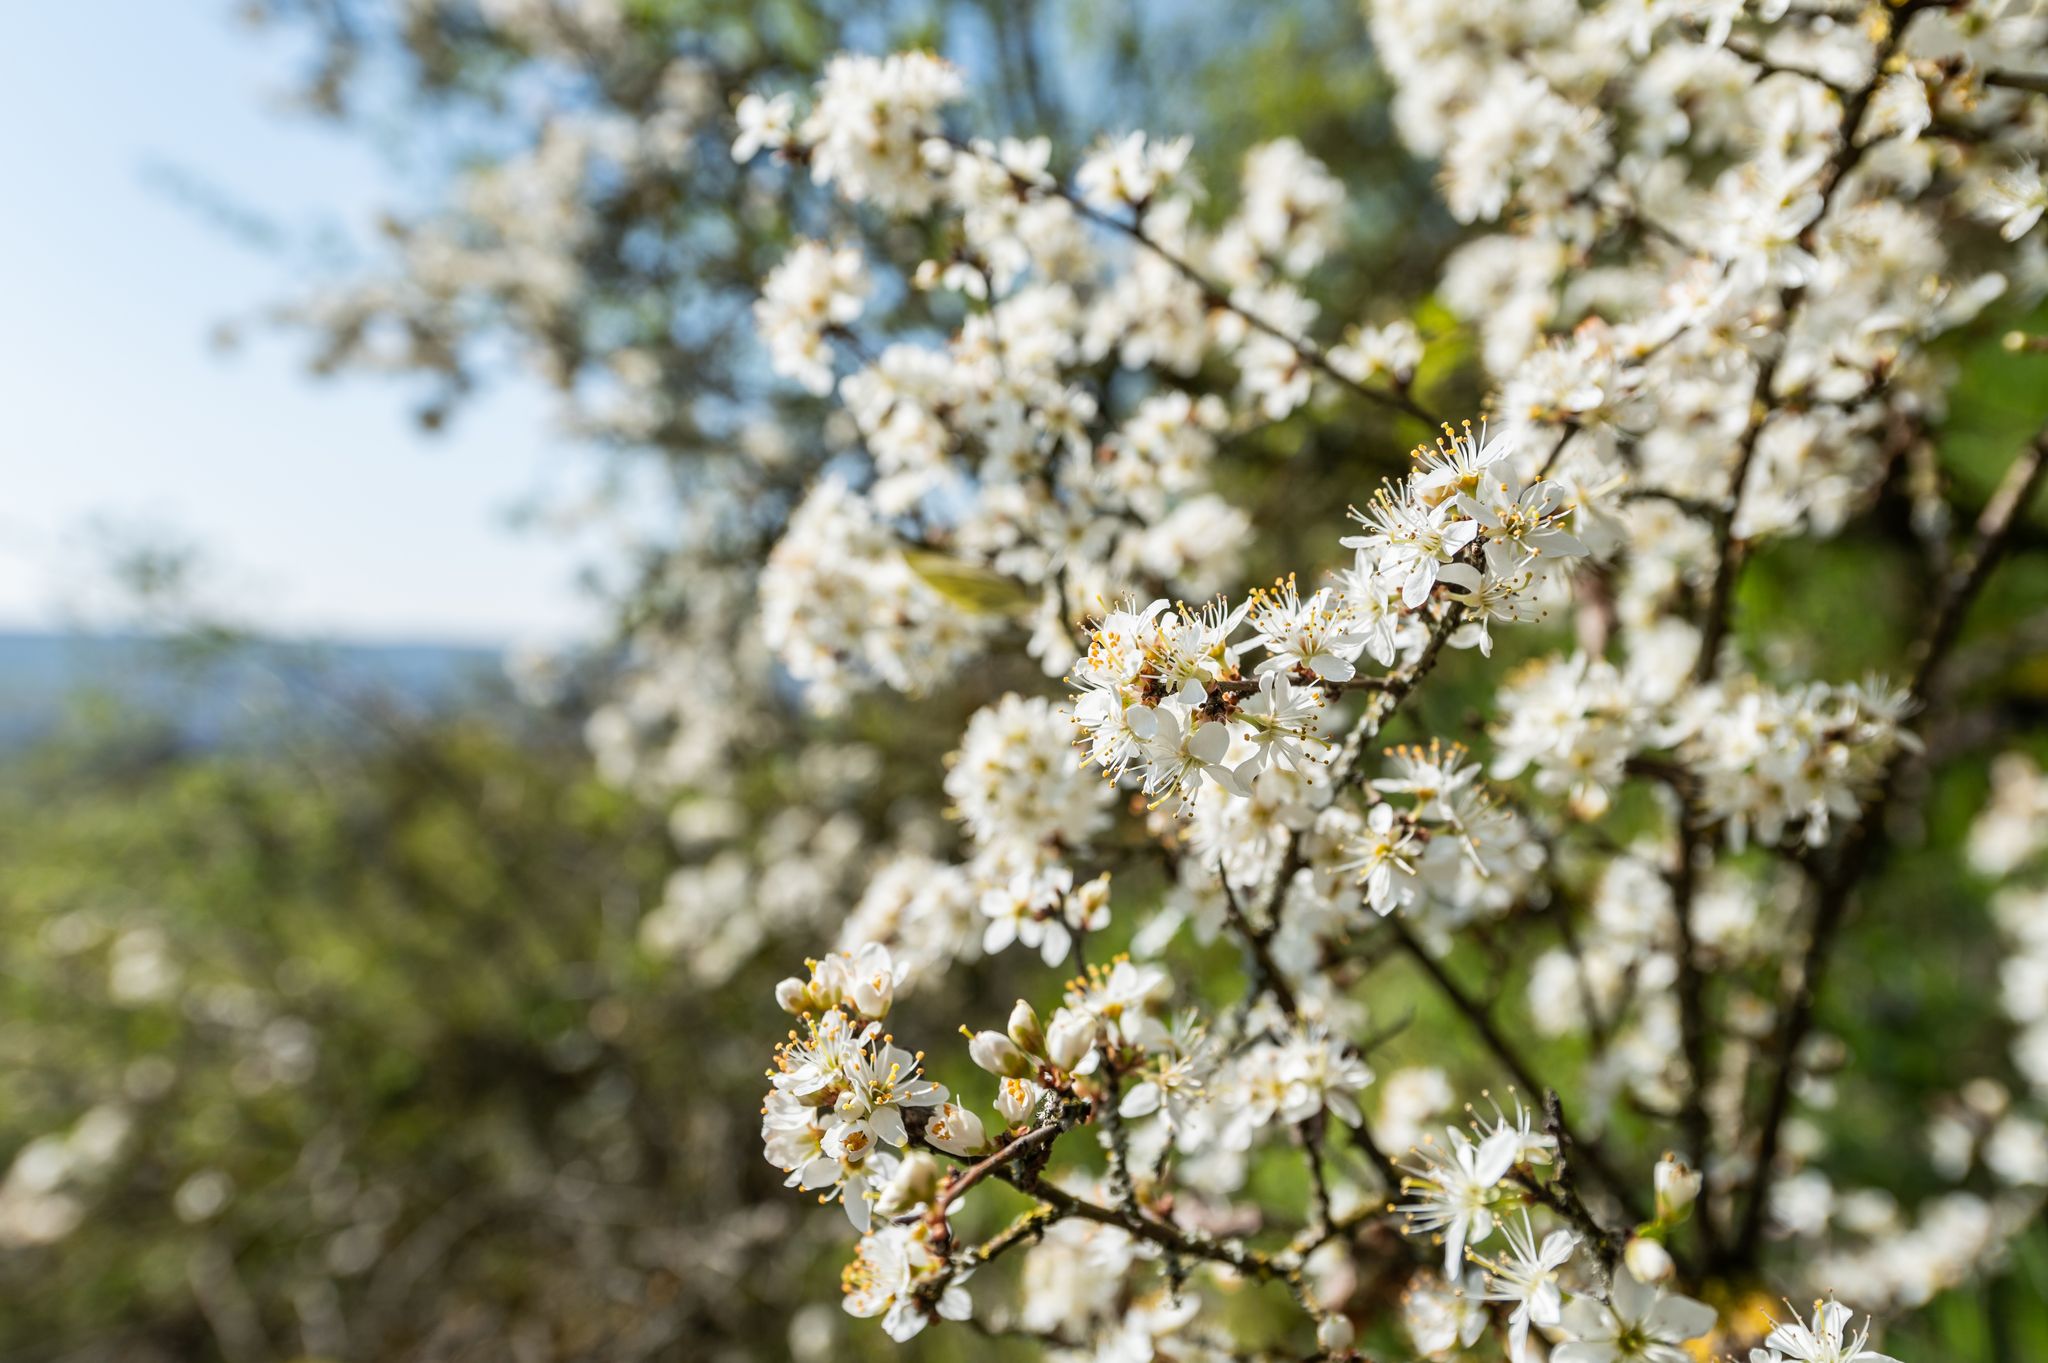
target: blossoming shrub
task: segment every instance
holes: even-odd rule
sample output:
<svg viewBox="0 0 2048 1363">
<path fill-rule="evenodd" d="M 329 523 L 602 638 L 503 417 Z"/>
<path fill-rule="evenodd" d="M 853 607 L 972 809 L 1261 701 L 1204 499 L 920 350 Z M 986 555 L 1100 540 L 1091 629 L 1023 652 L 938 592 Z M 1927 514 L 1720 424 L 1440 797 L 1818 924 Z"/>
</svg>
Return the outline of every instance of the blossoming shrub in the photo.
<svg viewBox="0 0 2048 1363">
<path fill-rule="evenodd" d="M 813 90 L 761 89 L 739 103 L 734 157 L 798 170 L 843 210 L 831 238 L 799 242 L 764 281 L 755 319 L 775 370 L 840 407 L 858 457 L 811 484 L 761 574 L 767 641 L 814 705 L 931 688 L 1022 651 L 1040 664 L 1040 695 L 1000 698 L 969 722 L 944 784 L 967 838 L 956 861 L 912 847 L 880 867 L 836 944 L 776 993 L 796 1025 L 776 1051 L 762 1121 L 766 1158 L 859 1233 L 843 1303 L 901 1341 L 932 1327 L 1026 1337 L 1067 1358 L 1454 1356 L 1665 1363 L 1747 1350 L 1752 1363 L 1879 1363 L 1868 1312 L 1892 1321 L 1987 1264 L 2039 1212 L 2048 1165 L 2024 892 L 1998 901 L 2016 948 L 2004 1004 L 2025 1031 L 2012 1074 L 1952 1075 L 1963 1102 L 1944 1166 L 1958 1184 L 1983 1160 L 1991 1186 L 1903 1210 L 1884 1187 L 1838 1184 L 1817 1113 L 1854 1074 L 1818 1020 L 1832 962 L 1857 950 L 1857 915 L 1914 791 L 1982 740 L 1955 728 L 1965 621 L 2017 537 L 2048 458 L 2048 428 L 2010 450 L 1988 499 L 1949 489 L 1949 335 L 2042 295 L 2043 13 L 2004 3 L 1381 3 L 1371 17 L 1407 145 L 1438 164 L 1448 212 L 1478 229 L 1445 267 L 1440 327 L 1323 319 L 1308 278 L 1345 244 L 1345 187 L 1291 139 L 1255 148 L 1231 202 L 1204 193 L 1184 139 L 1123 132 L 1064 167 L 1045 138 L 985 138 L 963 124 L 961 72 L 926 52 L 835 57 Z M 1238 581 L 1249 520 L 1224 492 L 1232 443 L 1358 403 L 1435 430 L 1400 472 L 1335 508 L 1297 507 L 1320 552 L 1267 586 Z M 1792 618 L 1756 610 L 1754 565 L 1877 535 L 1916 564 L 1906 638 L 1873 676 L 1844 675 Z M 969 1084 L 936 1082 L 938 1035 L 897 1035 L 895 1004 L 980 956 L 1035 952 L 1042 984 L 1007 1008 L 982 998 L 963 1020 Z M 1436 1046 L 1478 1046 L 1496 1079 L 1464 1105 L 1433 1066 L 1380 1073 L 1401 1024 L 1367 1015 L 1381 967 L 1405 960 L 1438 999 Z M 2008 765 L 1976 843 L 1979 865 L 2015 867 L 2037 851 L 2035 776 Z M 1490 382 L 1478 412 L 1441 414 L 1418 375 L 1453 338 L 1470 338 Z M 876 332 L 862 310 L 883 286 L 925 291 L 952 331 Z M 1220 939 L 1241 953 L 1241 993 L 1219 998 L 1184 967 Z M 1287 1314 L 1234 1309 L 1262 1284 L 1292 1304 Z M 1454 669 L 1474 714 L 1429 704 Z"/>
</svg>

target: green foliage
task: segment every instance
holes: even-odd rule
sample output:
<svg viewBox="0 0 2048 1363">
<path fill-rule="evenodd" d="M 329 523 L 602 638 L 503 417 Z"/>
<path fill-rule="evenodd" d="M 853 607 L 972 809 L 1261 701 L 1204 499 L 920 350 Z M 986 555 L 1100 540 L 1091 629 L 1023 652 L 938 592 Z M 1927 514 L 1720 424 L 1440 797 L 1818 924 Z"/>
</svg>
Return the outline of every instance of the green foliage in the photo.
<svg viewBox="0 0 2048 1363">
<path fill-rule="evenodd" d="M 711 1001 L 641 959 L 631 931 L 668 867 L 659 819 L 595 780 L 572 730 L 482 702 L 469 711 L 422 721 L 367 709 L 341 733 L 276 736 L 259 750 L 187 752 L 148 729 L 117 729 L 15 758 L 0 789 L 0 927 L 11 947 L 0 994 L 0 1152 L 8 1156 L 98 1107 L 128 1118 L 117 1153 L 58 1185 L 83 1219 L 66 1239 L 0 1251 L 9 1302 L 0 1349 L 84 1348 L 133 1358 L 296 1354 L 392 1357 L 535 1329 L 561 1341 L 623 1339 L 657 1313 L 705 1341 L 748 1338 L 761 1323 L 745 1302 L 689 1292 L 689 1227 L 772 1186 L 752 1150 L 748 1043 L 774 1021 L 732 1011 L 764 985 Z M 195 1192 L 224 1175 L 231 1189 L 216 1212 Z"/>
</svg>

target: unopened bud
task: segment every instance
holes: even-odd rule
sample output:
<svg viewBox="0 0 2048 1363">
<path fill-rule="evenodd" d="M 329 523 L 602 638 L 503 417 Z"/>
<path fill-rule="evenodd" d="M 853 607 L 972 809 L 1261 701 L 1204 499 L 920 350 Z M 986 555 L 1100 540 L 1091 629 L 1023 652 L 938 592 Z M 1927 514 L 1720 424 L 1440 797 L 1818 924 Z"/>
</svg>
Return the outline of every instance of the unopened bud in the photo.
<svg viewBox="0 0 2048 1363">
<path fill-rule="evenodd" d="M 1054 1016 L 1047 1030 L 1046 1055 L 1057 1070 L 1072 1072 L 1083 1062 L 1094 1042 L 1097 1025 L 1094 1018 L 1076 1009 L 1062 1008 Z"/>
<path fill-rule="evenodd" d="M 1029 1002 L 1019 999 L 1013 1009 L 1008 1021 L 1007 1029 L 1009 1037 L 1020 1049 L 1029 1054 L 1043 1054 L 1045 1049 L 1045 1037 L 1041 1021 Z"/>
<path fill-rule="evenodd" d="M 782 979 L 775 987 L 775 997 L 778 1005 L 791 1014 L 800 1014 L 810 1011 L 815 1011 L 807 981 L 794 977 Z"/>
<path fill-rule="evenodd" d="M 1654 1169 L 1654 1185 L 1659 1220 L 1676 1223 L 1688 1215 L 1701 1190 L 1702 1176 L 1699 1171 L 1691 1168 L 1671 1153 L 1666 1153 Z"/>
<path fill-rule="evenodd" d="M 974 1035 L 970 1040 L 970 1057 L 977 1066 L 998 1077 L 1019 1078 L 1028 1077 L 1034 1071 L 1031 1062 L 1018 1047 L 1002 1034 L 991 1030 L 985 1030 Z"/>
<path fill-rule="evenodd" d="M 1317 1327 L 1317 1343 L 1326 1354 L 1338 1354 L 1349 1350 L 1355 1339 L 1355 1331 L 1348 1318 L 1340 1314 L 1332 1314 L 1322 1318 Z"/>
<path fill-rule="evenodd" d="M 1629 1273 L 1640 1282 L 1653 1285 L 1663 1282 L 1670 1277 L 1674 1270 L 1673 1260 L 1663 1244 L 1656 1240 L 1639 1236 L 1631 1239 L 1624 1250 L 1624 1263 Z"/>
</svg>

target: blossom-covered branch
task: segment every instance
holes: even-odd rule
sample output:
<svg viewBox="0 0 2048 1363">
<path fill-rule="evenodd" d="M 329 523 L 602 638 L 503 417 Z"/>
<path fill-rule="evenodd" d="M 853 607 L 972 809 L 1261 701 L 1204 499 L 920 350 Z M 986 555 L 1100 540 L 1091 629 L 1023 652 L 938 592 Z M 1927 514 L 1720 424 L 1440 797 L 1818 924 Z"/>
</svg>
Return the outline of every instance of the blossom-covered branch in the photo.
<svg viewBox="0 0 2048 1363">
<path fill-rule="evenodd" d="M 1789 1157 L 1788 1121 L 1813 1072 L 1815 997 L 1888 806 L 1940 697 L 1928 686 L 2041 476 L 2038 440 L 1946 572 L 1906 684 L 1843 677 L 1746 602 L 1745 578 L 1780 545 L 1877 522 L 1906 496 L 1912 553 L 1946 559 L 1945 524 L 1939 446 L 1951 376 L 1927 347 L 2007 296 L 2043 293 L 2036 94 L 2002 54 L 2048 35 L 2040 18 L 1969 3 L 1854 4 L 1831 18 L 1783 6 L 1382 1 L 1371 16 L 1409 148 L 1438 162 L 1448 210 L 1476 231 L 1450 258 L 1438 294 L 1488 375 L 1488 403 L 1354 499 L 1352 534 L 1303 516 L 1335 554 L 1233 593 L 1240 520 L 1212 478 L 1231 433 L 1323 418 L 1328 392 L 1424 418 L 1422 331 L 1397 319 L 1326 342 L 1311 277 L 1343 244 L 1345 187 L 1289 140 L 1251 151 L 1237 203 L 1205 216 L 1185 139 L 1103 138 L 1067 178 L 1046 141 L 986 140 L 959 127 L 963 76 L 931 54 L 837 57 L 812 92 L 759 92 L 739 105 L 741 160 L 768 153 L 861 214 L 919 221 L 936 250 L 892 264 L 847 241 L 799 243 L 767 282 L 756 317 L 777 370 L 843 405 L 865 466 L 810 488 L 763 579 L 773 645 L 820 705 L 875 686 L 915 693 L 982 654 L 1025 650 L 1065 692 L 996 699 L 971 719 L 944 782 L 965 843 L 950 863 L 911 852 L 880 870 L 832 954 L 781 991 L 800 1028 L 782 1048 L 763 1129 L 770 1159 L 864 1230 L 847 1304 L 902 1336 L 978 1311 L 967 1277 L 1021 1246 L 1020 1324 L 1072 1357 L 1200 1357 L 1265 1348 L 1198 1323 L 1233 1278 L 1283 1283 L 1326 1359 L 1387 1325 L 1360 1280 L 1392 1282 L 1415 1350 L 1447 1358 L 1495 1328 L 1512 1363 L 1667 1363 L 1753 1345 L 1753 1363 L 1882 1361 L 1839 1303 L 1761 1328 L 1709 1308 L 1761 1273 L 1801 1294 L 1846 1278 L 1872 1310 L 1911 1305 L 1918 1288 L 1854 1266 L 1829 1215 L 1801 1215 L 1819 1138 Z M 968 1038 L 1001 1128 L 880 1031 L 899 990 L 1015 945 L 1079 974 Z M 1442 1069 L 1381 1070 L 1368 1005 L 1394 961 L 1480 1045 L 1503 1100 L 1461 1118 Z M 890 271 L 958 326 L 944 341 L 863 335 L 866 304 Z M 1167 964 L 1226 933 L 1243 952 L 1242 991 L 1217 999 Z M 954 1231 L 992 1184 L 1033 1200 L 979 1246 Z M 1261 1198 L 1254 1173 L 1284 1147 L 1299 1164 L 1300 1203 Z M 1078 1263 L 1113 1265 L 1102 1289 L 1045 1290 Z M 1474 749 L 1430 734 L 1452 720 L 1452 686 Z M 1468 951 L 1495 962 L 1492 985 L 1467 984 Z M 1129 946 L 1082 969 L 1082 942 Z M 1092 1138 L 1106 1174 L 1067 1156 Z M 1380 750 L 1397 718 L 1420 736 Z M 1582 1062 L 1548 1040 L 1583 1033 Z"/>
</svg>

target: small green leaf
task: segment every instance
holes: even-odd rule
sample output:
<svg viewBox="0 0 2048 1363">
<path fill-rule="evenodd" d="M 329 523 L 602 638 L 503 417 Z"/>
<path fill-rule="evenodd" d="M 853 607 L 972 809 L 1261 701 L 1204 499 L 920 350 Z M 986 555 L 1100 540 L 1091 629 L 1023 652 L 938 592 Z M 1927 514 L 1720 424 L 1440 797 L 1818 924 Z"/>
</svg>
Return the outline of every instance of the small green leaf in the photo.
<svg viewBox="0 0 2048 1363">
<path fill-rule="evenodd" d="M 1023 610 L 1036 601 L 1035 593 L 1023 584 L 992 569 L 929 550 L 907 549 L 902 552 L 906 562 L 919 577 L 953 604 L 973 613 L 982 615 L 1011 613 Z"/>
</svg>

